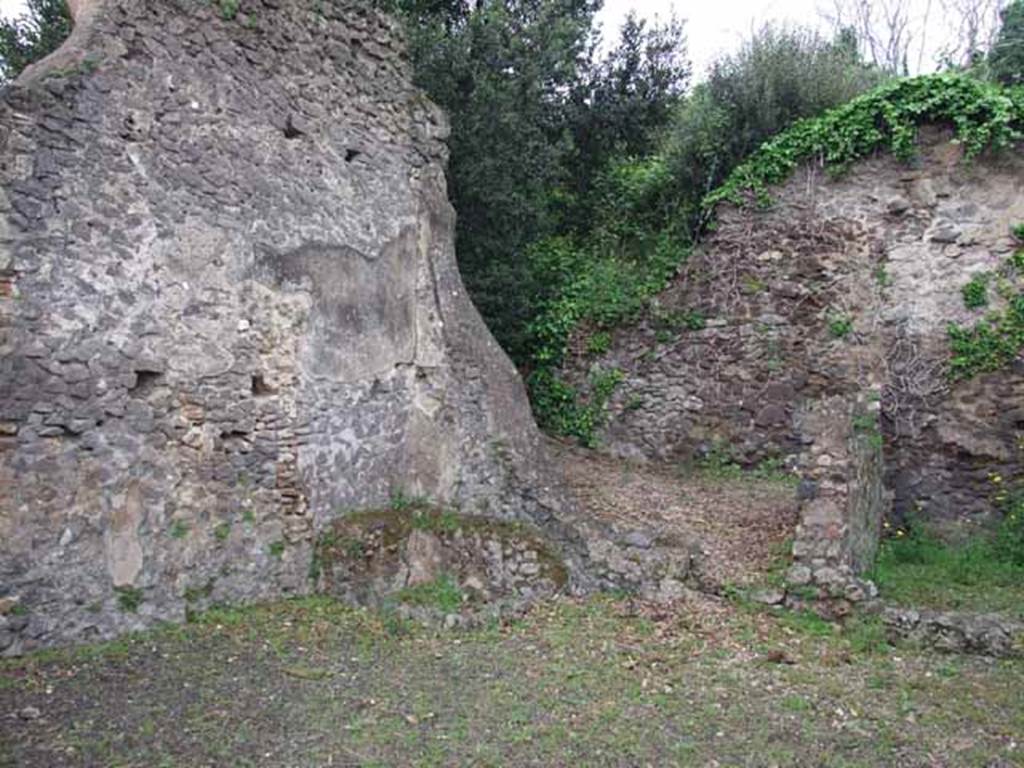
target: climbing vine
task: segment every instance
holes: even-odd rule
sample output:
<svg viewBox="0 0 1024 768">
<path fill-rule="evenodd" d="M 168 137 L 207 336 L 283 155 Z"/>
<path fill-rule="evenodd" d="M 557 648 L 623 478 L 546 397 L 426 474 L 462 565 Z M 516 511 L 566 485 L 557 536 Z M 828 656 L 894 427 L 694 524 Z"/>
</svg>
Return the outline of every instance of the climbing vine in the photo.
<svg viewBox="0 0 1024 768">
<path fill-rule="evenodd" d="M 803 162 L 815 161 L 837 173 L 845 171 L 857 160 L 879 150 L 889 150 L 902 159 L 909 160 L 915 155 L 917 127 L 923 124 L 944 124 L 952 127 L 969 160 L 989 148 L 1003 148 L 1024 137 L 1024 89 L 1003 87 L 983 82 L 962 74 L 945 73 L 893 81 L 818 117 L 802 121 L 762 146 L 744 163 L 737 167 L 722 186 L 705 198 L 705 207 L 709 212 L 720 202 L 746 203 L 752 199 L 763 205 L 769 201 L 768 187 L 783 181 Z"/>
</svg>

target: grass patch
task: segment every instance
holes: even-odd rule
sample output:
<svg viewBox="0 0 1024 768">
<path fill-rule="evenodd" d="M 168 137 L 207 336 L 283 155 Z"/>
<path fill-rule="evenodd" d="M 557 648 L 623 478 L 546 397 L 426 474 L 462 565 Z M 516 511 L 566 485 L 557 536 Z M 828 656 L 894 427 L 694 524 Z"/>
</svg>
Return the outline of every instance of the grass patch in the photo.
<svg viewBox="0 0 1024 768">
<path fill-rule="evenodd" d="M 442 533 L 453 533 L 460 527 L 460 520 L 458 514 L 450 509 L 424 508 L 418 508 L 413 511 L 411 524 L 414 529 Z"/>
<path fill-rule="evenodd" d="M 976 275 L 966 284 L 962 287 L 961 291 L 965 307 L 972 310 L 984 307 L 989 304 L 988 291 L 988 287 L 991 276 L 987 273 L 981 273 Z"/>
<path fill-rule="evenodd" d="M 199 615 L 191 625 L 154 631 L 104 644 L 0 661 L 0 712 L 35 706 L 46 712 L 47 726 L 23 725 L 5 731 L 3 756 L 11 765 L 254 766 L 303 765 L 456 766 L 767 765 L 892 766 L 908 755 L 948 754 L 948 765 L 1004 764 L 1007 758 L 1007 734 L 1017 733 L 1024 714 L 1024 676 L 1021 663 L 954 659 L 907 649 L 898 661 L 844 652 L 847 638 L 794 633 L 781 617 L 746 611 L 725 611 L 715 602 L 670 615 L 637 615 L 635 604 L 600 597 L 582 601 L 559 600 L 540 605 L 520 622 L 451 634 L 398 624 L 386 614 L 349 608 L 324 598 L 304 598 L 245 608 L 222 608 Z M 750 661 L 781 651 L 789 663 Z"/>
<path fill-rule="evenodd" d="M 123 611 L 129 613 L 135 613 L 142 604 L 144 595 L 141 589 L 126 586 L 114 588 L 117 594 L 119 608 Z"/>
<path fill-rule="evenodd" d="M 680 471 L 685 475 L 696 474 L 714 481 L 727 483 L 740 482 L 748 483 L 755 482 L 794 486 L 799 483 L 799 477 L 786 469 L 784 461 L 781 457 L 768 457 L 751 467 L 745 467 L 738 461 L 730 447 L 723 443 L 714 443 L 705 453 L 694 461 L 681 465 Z"/>
<path fill-rule="evenodd" d="M 273 557 L 280 560 L 285 552 L 286 544 L 283 540 L 277 540 L 270 543 L 267 548 L 268 553 Z"/>
<path fill-rule="evenodd" d="M 997 531 L 980 534 L 962 543 L 946 543 L 920 526 L 915 525 L 883 541 L 871 577 L 879 587 L 882 596 L 900 604 L 944 610 L 1003 611 L 1024 618 L 1024 560 L 1021 556 L 1020 540 L 1014 540 L 1015 528 L 1020 528 L 1020 505 L 1018 501 Z"/>
<path fill-rule="evenodd" d="M 457 612 L 464 601 L 464 595 L 453 577 L 447 574 L 442 574 L 432 581 L 427 583 L 402 589 L 397 595 L 397 599 L 401 602 L 411 605 L 436 608 L 446 614 Z"/>
</svg>

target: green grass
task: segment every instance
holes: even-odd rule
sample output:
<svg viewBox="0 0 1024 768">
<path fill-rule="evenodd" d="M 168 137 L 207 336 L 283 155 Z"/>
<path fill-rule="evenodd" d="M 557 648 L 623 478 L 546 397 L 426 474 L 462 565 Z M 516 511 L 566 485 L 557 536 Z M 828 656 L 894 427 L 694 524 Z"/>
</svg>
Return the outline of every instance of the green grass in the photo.
<svg viewBox="0 0 1024 768">
<path fill-rule="evenodd" d="M 692 462 L 680 464 L 679 471 L 685 475 L 697 475 L 717 482 L 734 483 L 769 483 L 795 487 L 799 482 L 799 477 L 786 469 L 783 459 L 776 457 L 766 458 L 754 466 L 748 468 L 741 465 L 734 456 L 730 447 L 723 443 L 714 443 L 705 454 Z"/>
<path fill-rule="evenodd" d="M 397 596 L 398 600 L 407 604 L 435 608 L 446 614 L 457 612 L 463 603 L 464 595 L 454 578 L 447 574 L 442 574 L 432 581 L 427 583 L 402 589 Z"/>
<path fill-rule="evenodd" d="M 118 604 L 121 610 L 128 613 L 135 613 L 142 604 L 144 597 L 144 593 L 140 589 L 128 586 L 114 588 L 118 598 Z"/>
<path fill-rule="evenodd" d="M 460 526 L 459 516 L 454 510 L 423 507 L 417 507 L 412 512 L 412 525 L 413 529 L 442 533 L 454 533 Z"/>
<path fill-rule="evenodd" d="M 911 527 L 910 532 L 883 540 L 871 577 L 879 587 L 882 597 L 904 605 L 944 610 L 994 611 L 1004 612 L 1024 618 L 1024 562 L 1015 561 L 1014 550 L 1005 533 L 980 534 L 962 543 L 947 543 L 919 528 Z"/>
<path fill-rule="evenodd" d="M 544 603 L 521 621 L 456 634 L 414 628 L 390 632 L 387 614 L 353 609 L 318 597 L 241 609 L 223 608 L 199 615 L 191 625 L 159 629 L 111 643 L 0 661 L 0 712 L 40 706 L 46 719 L 5 730 L 3 757 L 12 765 L 194 766 L 202 765 L 561 766 L 785 765 L 830 767 L 901 765 L 908 756 L 940 755 L 948 766 L 1015 765 L 1008 739 L 1024 726 L 1024 667 L 1021 663 L 938 656 L 910 648 L 860 650 L 852 634 L 804 617 L 792 621 L 769 612 L 733 609 L 714 601 L 648 615 L 633 604 L 604 598 Z"/>
</svg>

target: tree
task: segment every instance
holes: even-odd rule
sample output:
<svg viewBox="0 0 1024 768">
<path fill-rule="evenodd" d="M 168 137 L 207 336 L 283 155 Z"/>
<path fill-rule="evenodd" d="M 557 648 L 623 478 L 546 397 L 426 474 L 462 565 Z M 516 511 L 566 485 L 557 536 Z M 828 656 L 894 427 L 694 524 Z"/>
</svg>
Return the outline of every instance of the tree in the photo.
<svg viewBox="0 0 1024 768">
<path fill-rule="evenodd" d="M 736 54 L 724 56 L 712 64 L 707 82 L 699 85 L 678 111 L 664 147 L 679 193 L 695 218 L 699 213 L 700 200 L 723 181 L 733 167 L 757 147 L 798 120 L 815 115 L 844 102 L 880 83 L 884 74 L 860 60 L 855 33 L 847 27 L 835 40 L 828 41 L 812 30 L 765 25 Z"/>
<path fill-rule="evenodd" d="M 474 0 L 472 5 L 454 0 L 397 0 L 398 11 L 405 18 L 416 82 L 448 113 L 451 125 L 448 177 L 450 197 L 457 211 L 457 257 L 467 287 L 498 340 L 518 361 L 527 358 L 525 328 L 534 311 L 538 287 L 532 283 L 526 256 L 529 245 L 554 233 L 559 226 L 562 192 L 568 185 L 572 138 L 568 129 L 569 97 L 576 88 L 593 49 L 593 17 L 598 7 L 597 0 Z"/>
<path fill-rule="evenodd" d="M 574 193 L 585 198 L 596 179 L 614 157 L 645 157 L 656 151 L 660 133 L 668 124 L 689 83 L 691 73 L 683 22 L 672 16 L 663 24 L 651 25 L 630 12 L 622 26 L 617 46 L 590 67 L 573 94 L 572 134 L 575 146 L 573 169 Z"/>
<path fill-rule="evenodd" d="M 945 46 L 940 52 L 939 61 L 945 69 L 959 69 L 982 68 L 986 63 L 986 57 L 993 45 L 1000 23 L 1000 16 L 1007 0 L 939 0 L 946 28 L 952 33 Z"/>
<path fill-rule="evenodd" d="M 997 80 L 1008 85 L 1017 85 L 1024 84 L 1024 0 L 1014 0 L 1001 14 L 1001 27 L 989 54 L 988 61 L 991 74 Z"/>
<path fill-rule="evenodd" d="M 14 19 L 0 19 L 0 81 L 7 82 L 14 80 L 26 67 L 57 49 L 70 34 L 72 26 L 70 10 L 65 0 L 28 0 L 26 13 Z"/>
<path fill-rule="evenodd" d="M 830 19 L 836 30 L 851 30 L 855 33 L 861 55 L 868 62 L 887 73 L 904 76 L 910 74 L 910 62 L 915 35 L 924 35 L 925 28 L 916 24 L 913 14 L 914 0 L 834 0 L 833 9 Z"/>
</svg>

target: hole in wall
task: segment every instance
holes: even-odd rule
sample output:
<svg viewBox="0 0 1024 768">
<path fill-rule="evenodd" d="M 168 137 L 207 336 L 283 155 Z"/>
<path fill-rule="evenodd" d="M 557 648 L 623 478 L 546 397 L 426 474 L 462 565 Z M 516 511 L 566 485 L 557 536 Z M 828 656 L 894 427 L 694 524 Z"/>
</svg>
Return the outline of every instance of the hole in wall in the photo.
<svg viewBox="0 0 1024 768">
<path fill-rule="evenodd" d="M 358 150 L 352 149 L 347 149 L 345 156 L 345 162 L 349 163 L 353 162 L 356 158 L 360 157 L 363 153 Z"/>
<path fill-rule="evenodd" d="M 278 392 L 267 384 L 262 374 L 254 374 L 251 379 L 251 390 L 254 397 L 266 397 L 274 395 Z"/>
<path fill-rule="evenodd" d="M 304 132 L 299 129 L 294 125 L 292 117 L 290 115 L 287 119 L 283 132 L 286 139 L 291 140 L 299 139 L 305 135 Z"/>
<path fill-rule="evenodd" d="M 144 370 L 135 370 L 136 382 L 129 390 L 133 396 L 141 397 L 146 395 L 156 387 L 163 377 L 163 372 Z"/>
</svg>

